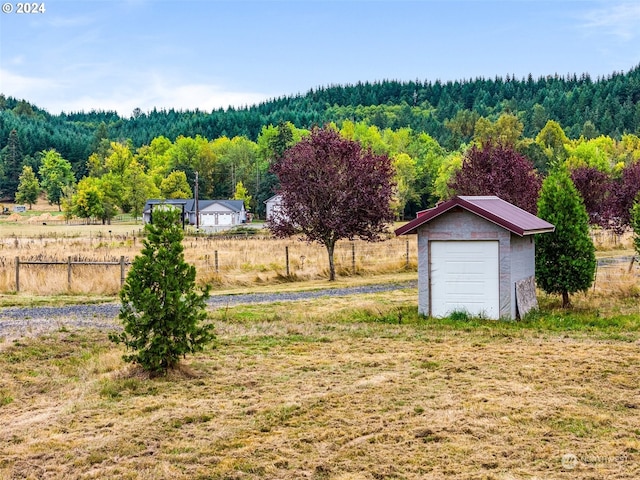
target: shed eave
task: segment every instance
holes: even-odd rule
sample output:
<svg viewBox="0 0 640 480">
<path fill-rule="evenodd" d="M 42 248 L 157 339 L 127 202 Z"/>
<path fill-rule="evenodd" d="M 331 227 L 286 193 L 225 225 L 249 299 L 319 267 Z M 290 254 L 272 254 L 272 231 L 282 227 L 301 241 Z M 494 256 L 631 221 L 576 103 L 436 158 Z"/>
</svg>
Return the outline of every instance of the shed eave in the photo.
<svg viewBox="0 0 640 480">
<path fill-rule="evenodd" d="M 526 236 L 539 234 L 546 233 L 551 233 L 555 231 L 555 226 L 552 228 L 548 228 L 524 231 L 524 232 L 522 236 Z"/>
<path fill-rule="evenodd" d="M 524 222 L 513 221 L 509 217 L 501 215 L 499 211 L 484 206 L 473 201 L 476 198 L 479 200 L 496 199 L 504 204 L 504 201 L 495 196 L 491 197 L 456 197 L 433 208 L 419 212 L 416 218 L 394 231 L 397 236 L 417 233 L 417 229 L 421 226 L 440 216 L 455 207 L 460 207 L 512 233 L 521 237 L 537 234 L 552 232 L 556 229 L 554 226 L 547 222 L 534 216 L 511 204 L 507 204 L 511 208 L 516 209 L 525 214 L 525 217 L 534 217 L 536 221 L 531 225 L 531 220 Z"/>
</svg>

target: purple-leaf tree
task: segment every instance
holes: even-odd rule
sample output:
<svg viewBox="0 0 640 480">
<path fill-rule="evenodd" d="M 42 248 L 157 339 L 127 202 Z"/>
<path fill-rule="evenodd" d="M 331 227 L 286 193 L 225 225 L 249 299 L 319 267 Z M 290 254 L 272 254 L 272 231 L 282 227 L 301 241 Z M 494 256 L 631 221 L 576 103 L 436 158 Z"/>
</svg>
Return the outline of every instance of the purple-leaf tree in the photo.
<svg viewBox="0 0 640 480">
<path fill-rule="evenodd" d="M 357 142 L 343 138 L 333 128 L 314 128 L 310 135 L 285 151 L 281 159 L 272 166 L 272 171 L 277 175 L 280 185 L 281 204 L 268 221 L 268 226 L 274 235 L 281 238 L 301 234 L 310 242 L 318 242 L 326 247 L 329 259 L 329 280 L 335 280 L 334 250 L 338 240 L 359 238 L 369 241 L 378 240 L 394 217 L 391 205 L 393 190 L 393 170 L 389 156 L 375 154 L 369 149 L 365 149 Z"/>
<path fill-rule="evenodd" d="M 466 152 L 461 168 L 452 178 L 449 183 L 449 187 L 458 195 L 495 195 L 535 215 L 537 208 L 537 202 L 541 184 L 541 180 L 530 161 L 510 146 L 490 141 L 481 146 L 474 145 Z"/>
<path fill-rule="evenodd" d="M 582 198 L 589 217 L 589 223 L 593 225 L 599 225 L 606 228 L 607 207 L 609 200 L 609 194 L 611 186 L 611 179 L 608 174 L 594 167 L 578 167 L 570 172 L 571 179 Z"/>
<path fill-rule="evenodd" d="M 623 233 L 630 225 L 631 219 L 631 211 L 634 200 L 640 191 L 640 160 L 629 164 L 623 169 L 621 177 L 613 182 L 607 204 L 606 220 L 607 218 L 607 227 L 619 234 Z"/>
</svg>

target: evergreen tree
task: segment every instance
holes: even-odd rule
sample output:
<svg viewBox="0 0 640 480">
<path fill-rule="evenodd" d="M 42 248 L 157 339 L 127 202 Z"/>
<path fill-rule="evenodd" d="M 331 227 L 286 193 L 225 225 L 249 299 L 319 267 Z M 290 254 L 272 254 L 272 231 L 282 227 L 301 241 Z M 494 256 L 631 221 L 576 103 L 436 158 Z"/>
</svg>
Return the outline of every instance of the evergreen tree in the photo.
<svg viewBox="0 0 640 480">
<path fill-rule="evenodd" d="M 40 190 L 40 186 L 32 167 L 25 165 L 19 178 L 19 183 L 15 198 L 16 203 L 25 203 L 29 205 L 29 210 L 31 210 L 34 203 L 36 203 Z"/>
<path fill-rule="evenodd" d="M 556 231 L 538 236 L 536 248 L 536 277 L 538 285 L 547 293 L 562 294 L 562 307 L 570 307 L 569 294 L 588 289 L 593 283 L 596 265 L 594 245 L 589 236 L 588 215 L 581 198 L 568 173 L 560 168 L 553 171 L 543 182 L 538 205 L 538 216 L 554 225 Z"/>
<path fill-rule="evenodd" d="M 135 258 L 120 294 L 122 305 L 119 316 L 124 325 L 123 333 L 112 333 L 109 338 L 116 343 L 123 343 L 132 353 L 122 356 L 126 362 L 135 363 L 153 374 L 162 374 L 177 365 L 181 357 L 200 351 L 214 338 L 211 325 L 201 325 L 206 318 L 206 300 L 210 294 L 208 285 L 201 293 L 196 291 L 196 268 L 185 262 L 182 243 L 183 235 L 179 220 L 180 212 L 168 206 L 157 206 L 153 213 L 153 224 L 145 225 L 146 238 L 140 255 Z"/>
<path fill-rule="evenodd" d="M 0 180 L 0 196 L 8 198 L 13 198 L 16 194 L 19 182 L 19 177 L 21 173 L 24 156 L 22 152 L 22 147 L 16 130 L 14 128 L 10 133 L 6 147 L 3 148 L 1 157 L 2 161 L 2 177 Z"/>
</svg>

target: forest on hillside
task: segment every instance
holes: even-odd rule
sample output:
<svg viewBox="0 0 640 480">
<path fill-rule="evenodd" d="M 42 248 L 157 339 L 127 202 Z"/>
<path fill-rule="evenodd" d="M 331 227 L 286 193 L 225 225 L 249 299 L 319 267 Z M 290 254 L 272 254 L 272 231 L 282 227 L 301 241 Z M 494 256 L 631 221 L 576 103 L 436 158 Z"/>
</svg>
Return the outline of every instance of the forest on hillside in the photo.
<svg viewBox="0 0 640 480">
<path fill-rule="evenodd" d="M 41 182 L 51 201 L 82 217 L 105 218 L 117 211 L 139 211 L 141 199 L 191 194 L 197 170 L 199 174 L 200 198 L 244 198 L 248 206 L 259 215 L 264 211 L 263 201 L 272 194 L 276 181 L 269 171 L 270 163 L 314 126 L 333 125 L 340 133 L 392 158 L 396 172 L 396 208 L 400 219 L 451 195 L 450 179 L 461 166 L 465 153 L 474 145 L 485 145 L 489 139 L 509 146 L 529 160 L 541 176 L 560 161 L 572 169 L 589 168 L 602 173 L 609 182 L 621 177 L 640 157 L 640 65 L 625 73 L 617 73 L 593 80 L 587 74 L 518 79 L 512 77 L 448 82 L 394 81 L 366 82 L 344 86 L 332 85 L 246 107 L 209 111 L 135 110 L 127 119 L 108 111 L 72 112 L 53 115 L 24 100 L 0 95 L 0 196 L 14 198 L 26 166 L 31 169 L 33 181 Z M 51 193 L 48 188 L 53 174 L 64 177 L 64 184 Z M 79 208 L 84 203 L 101 203 L 96 208 Z"/>
</svg>

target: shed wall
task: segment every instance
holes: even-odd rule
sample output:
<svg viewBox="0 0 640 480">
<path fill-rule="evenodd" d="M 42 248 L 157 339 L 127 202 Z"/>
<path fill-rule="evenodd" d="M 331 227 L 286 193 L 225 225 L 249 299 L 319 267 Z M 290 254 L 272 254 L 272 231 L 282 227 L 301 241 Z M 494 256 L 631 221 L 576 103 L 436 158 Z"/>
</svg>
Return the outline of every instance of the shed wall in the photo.
<svg viewBox="0 0 640 480">
<path fill-rule="evenodd" d="M 455 209 L 418 228 L 418 299 L 419 313 L 426 315 L 431 315 L 430 300 L 430 242 L 434 240 L 463 240 L 467 241 L 482 240 L 499 240 L 499 262 L 500 317 L 515 318 L 515 288 L 512 276 L 512 268 L 516 268 L 518 276 L 528 273 L 530 269 L 525 265 L 527 261 L 526 256 L 530 255 L 529 248 L 524 244 L 529 242 L 528 238 L 521 239 L 499 226 L 463 209 Z M 526 242 L 516 242 L 514 254 L 518 256 L 522 254 L 523 258 L 516 261 L 512 261 L 512 237 Z"/>
<path fill-rule="evenodd" d="M 511 239 L 511 318 L 516 318 L 516 300 L 515 283 L 519 281 L 535 275 L 535 244 L 533 236 L 520 237 L 512 234 Z"/>
</svg>

